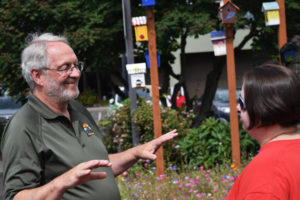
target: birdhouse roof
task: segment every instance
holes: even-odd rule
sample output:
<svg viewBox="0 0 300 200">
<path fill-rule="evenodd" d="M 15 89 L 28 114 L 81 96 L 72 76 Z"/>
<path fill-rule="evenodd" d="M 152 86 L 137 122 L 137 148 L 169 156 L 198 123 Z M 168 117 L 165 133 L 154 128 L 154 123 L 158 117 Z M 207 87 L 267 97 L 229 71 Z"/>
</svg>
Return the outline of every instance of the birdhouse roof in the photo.
<svg viewBox="0 0 300 200">
<path fill-rule="evenodd" d="M 221 30 L 219 31 L 214 31 L 210 32 L 211 41 L 212 40 L 225 39 L 226 38 L 225 33 L 226 32 Z"/>
<path fill-rule="evenodd" d="M 262 11 L 265 12 L 263 11 L 274 10 L 279 10 L 279 6 L 277 2 L 264 2 L 262 6 Z"/>
<path fill-rule="evenodd" d="M 219 6 L 219 10 L 224 9 L 222 8 L 229 6 L 227 5 L 231 5 L 237 10 L 239 10 L 239 7 L 235 5 L 235 4 L 230 1 L 227 1 L 225 4 L 220 7 Z"/>
<path fill-rule="evenodd" d="M 132 20 L 132 26 L 136 26 L 145 25 L 147 24 L 147 20 L 146 16 L 140 16 L 138 17 L 133 17 Z"/>
</svg>

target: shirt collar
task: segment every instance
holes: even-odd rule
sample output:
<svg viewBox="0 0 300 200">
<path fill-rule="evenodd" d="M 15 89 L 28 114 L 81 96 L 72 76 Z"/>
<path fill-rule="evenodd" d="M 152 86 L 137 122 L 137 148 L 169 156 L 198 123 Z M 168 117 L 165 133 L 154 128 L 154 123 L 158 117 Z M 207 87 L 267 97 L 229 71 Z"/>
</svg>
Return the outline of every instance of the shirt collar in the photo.
<svg viewBox="0 0 300 200">
<path fill-rule="evenodd" d="M 28 104 L 33 108 L 45 118 L 48 119 L 52 119 L 63 116 L 62 114 L 59 114 L 50 109 L 48 106 L 41 101 L 35 96 L 31 93 L 30 94 L 28 100 Z M 70 105 L 70 103 L 69 102 L 68 107 L 69 112 L 74 110 L 74 107 Z"/>
</svg>

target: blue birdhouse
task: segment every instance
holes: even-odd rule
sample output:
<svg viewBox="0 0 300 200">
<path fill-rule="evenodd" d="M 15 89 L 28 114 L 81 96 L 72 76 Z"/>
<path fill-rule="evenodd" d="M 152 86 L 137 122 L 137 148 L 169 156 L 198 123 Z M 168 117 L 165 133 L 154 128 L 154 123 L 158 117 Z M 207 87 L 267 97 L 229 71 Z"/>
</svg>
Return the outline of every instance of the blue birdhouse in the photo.
<svg viewBox="0 0 300 200">
<path fill-rule="evenodd" d="M 225 4 L 218 9 L 221 10 L 222 16 L 222 23 L 225 24 L 235 24 L 237 16 L 237 12 L 239 9 L 239 7 L 238 7 L 230 1 L 226 2 Z"/>
<path fill-rule="evenodd" d="M 147 68 L 150 69 L 150 65 L 149 52 L 147 49 L 146 52 L 144 54 L 146 60 Z M 158 50 L 157 53 L 157 66 L 160 67 L 160 54 Z"/>
<path fill-rule="evenodd" d="M 155 0 L 142 0 L 142 6 L 154 6 L 155 4 Z"/>
<path fill-rule="evenodd" d="M 286 43 L 280 50 L 279 52 L 281 57 L 281 61 L 286 65 L 288 65 L 296 59 L 298 52 L 297 47 L 292 43 Z"/>
</svg>

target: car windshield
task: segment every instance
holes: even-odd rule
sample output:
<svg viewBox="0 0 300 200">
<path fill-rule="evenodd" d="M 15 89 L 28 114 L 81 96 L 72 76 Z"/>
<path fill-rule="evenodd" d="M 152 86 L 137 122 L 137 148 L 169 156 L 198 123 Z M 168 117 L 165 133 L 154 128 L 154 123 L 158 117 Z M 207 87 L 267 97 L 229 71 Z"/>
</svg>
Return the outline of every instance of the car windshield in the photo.
<svg viewBox="0 0 300 200">
<path fill-rule="evenodd" d="M 149 89 L 143 88 L 136 88 L 136 92 L 137 96 L 142 98 L 145 99 L 151 99 L 150 93 Z M 120 103 L 125 100 L 126 99 L 124 99 L 120 96 L 118 94 L 117 102 Z"/>
<path fill-rule="evenodd" d="M 225 90 L 217 90 L 214 98 L 214 101 L 220 101 L 225 103 L 226 101 L 228 104 L 229 100 L 229 93 L 227 89 L 223 89 Z M 238 98 L 241 92 L 241 90 L 239 89 L 236 90 L 237 98 Z"/>
<path fill-rule="evenodd" d="M 151 98 L 149 91 L 150 90 L 144 89 L 137 89 L 136 92 L 138 96 L 146 99 Z"/>
<path fill-rule="evenodd" d="M 0 109 L 17 109 L 21 107 L 23 105 L 19 102 L 17 102 L 14 100 L 9 96 L 4 96 L 0 97 Z"/>
</svg>

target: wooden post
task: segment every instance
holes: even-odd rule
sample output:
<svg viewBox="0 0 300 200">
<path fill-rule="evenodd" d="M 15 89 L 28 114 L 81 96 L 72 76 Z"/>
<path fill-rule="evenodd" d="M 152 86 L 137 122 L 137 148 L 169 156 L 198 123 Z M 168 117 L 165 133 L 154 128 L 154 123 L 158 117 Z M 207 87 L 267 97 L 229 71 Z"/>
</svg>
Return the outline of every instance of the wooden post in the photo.
<svg viewBox="0 0 300 200">
<path fill-rule="evenodd" d="M 234 56 L 233 35 L 233 28 L 232 24 L 225 24 L 226 40 L 227 62 L 227 72 L 228 86 L 229 92 L 230 114 L 230 120 L 231 138 L 232 152 L 232 156 L 233 164 L 239 169 L 241 165 L 240 162 L 240 152 L 239 131 L 238 118 L 236 105 L 237 107 L 236 86 L 235 64 Z"/>
<path fill-rule="evenodd" d="M 159 102 L 159 90 L 158 71 L 157 62 L 156 43 L 155 22 L 154 14 L 153 10 L 153 6 L 148 6 L 150 7 L 146 7 L 146 12 L 148 31 L 148 47 L 149 51 L 150 69 L 150 73 L 152 89 L 152 95 L 153 111 L 154 131 L 154 135 L 156 139 L 162 135 L 161 116 Z M 162 145 L 157 151 L 156 153 L 157 157 L 156 161 L 156 165 L 157 171 L 156 169 L 157 176 L 164 174 L 163 147 L 162 149 Z"/>
<path fill-rule="evenodd" d="M 278 47 L 279 51 L 281 49 L 283 45 L 287 43 L 287 39 L 286 24 L 285 6 L 285 0 L 277 0 L 277 2 L 279 6 L 280 24 L 278 30 Z M 281 58 L 279 53 L 279 61 L 281 65 L 282 63 Z"/>
</svg>

